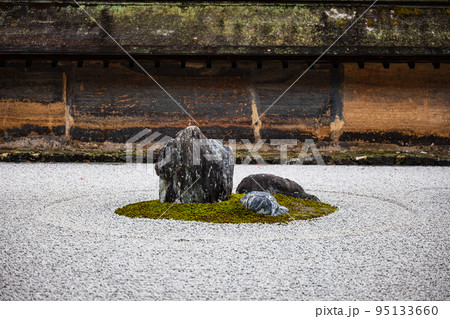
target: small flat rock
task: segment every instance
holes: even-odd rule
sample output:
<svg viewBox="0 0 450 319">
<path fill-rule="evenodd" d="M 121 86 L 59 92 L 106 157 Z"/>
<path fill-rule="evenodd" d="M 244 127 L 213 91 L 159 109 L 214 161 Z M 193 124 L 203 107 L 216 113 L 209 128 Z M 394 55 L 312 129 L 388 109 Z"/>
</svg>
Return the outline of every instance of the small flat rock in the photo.
<svg viewBox="0 0 450 319">
<path fill-rule="evenodd" d="M 274 197 L 270 194 L 266 192 L 256 191 L 248 193 L 241 198 L 240 202 L 245 208 L 254 212 L 263 214 L 267 215 L 278 216 L 287 213 L 289 210 L 285 207 L 279 205 Z"/>
</svg>

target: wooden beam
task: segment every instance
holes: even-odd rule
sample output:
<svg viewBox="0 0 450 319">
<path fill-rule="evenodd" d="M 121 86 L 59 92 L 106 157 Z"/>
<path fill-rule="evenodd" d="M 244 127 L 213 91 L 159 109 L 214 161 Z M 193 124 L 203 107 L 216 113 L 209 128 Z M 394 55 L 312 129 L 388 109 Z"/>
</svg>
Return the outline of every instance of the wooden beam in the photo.
<svg viewBox="0 0 450 319">
<path fill-rule="evenodd" d="M 183 6 L 166 2 L 84 1 L 81 9 L 70 1 L 10 1 L 0 0 L 0 54 L 27 54 L 126 55 L 109 36 L 94 23 L 82 9 L 87 11 L 107 32 L 131 54 L 144 56 L 165 55 L 245 56 L 250 55 L 267 57 L 280 56 L 318 56 L 346 30 L 351 24 L 368 6 L 368 1 L 293 1 L 282 6 L 277 2 L 266 2 L 259 6 L 236 2 L 191 2 Z M 377 5 L 356 23 L 328 52 L 328 56 L 448 56 L 450 52 L 448 41 L 450 34 L 449 5 L 438 2 L 429 3 L 408 1 L 408 7 L 392 1 L 382 5 Z"/>
</svg>

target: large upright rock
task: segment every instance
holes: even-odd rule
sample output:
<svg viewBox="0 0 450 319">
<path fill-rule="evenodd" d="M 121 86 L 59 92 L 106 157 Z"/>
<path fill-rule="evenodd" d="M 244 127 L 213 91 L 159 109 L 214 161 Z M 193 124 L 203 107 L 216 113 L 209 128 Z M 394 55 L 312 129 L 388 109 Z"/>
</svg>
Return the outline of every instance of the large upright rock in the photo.
<svg viewBox="0 0 450 319">
<path fill-rule="evenodd" d="M 176 137 L 168 141 L 161 149 L 158 161 L 155 166 L 156 172 L 160 178 L 160 182 L 159 197 L 161 202 L 199 203 L 225 201 L 229 199 L 232 190 L 234 165 L 232 161 L 233 157 L 233 150 L 228 146 L 223 146 L 220 142 L 206 138 L 198 127 L 190 126 L 177 133 Z"/>
</svg>

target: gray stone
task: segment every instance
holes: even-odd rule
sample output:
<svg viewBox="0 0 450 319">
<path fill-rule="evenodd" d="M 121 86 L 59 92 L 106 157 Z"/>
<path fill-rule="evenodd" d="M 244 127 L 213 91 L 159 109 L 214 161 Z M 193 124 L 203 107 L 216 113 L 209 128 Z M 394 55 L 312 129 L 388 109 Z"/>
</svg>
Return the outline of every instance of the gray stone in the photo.
<svg viewBox="0 0 450 319">
<path fill-rule="evenodd" d="M 238 186 L 236 192 L 238 193 L 245 194 L 254 191 L 265 191 L 271 193 L 279 193 L 288 196 L 303 199 L 308 199 L 318 201 L 320 201 L 316 196 L 306 193 L 300 185 L 295 182 L 291 180 L 274 175 L 270 174 L 253 174 L 255 175 L 250 175 L 244 178 Z"/>
<path fill-rule="evenodd" d="M 229 199 L 232 191 L 234 166 L 233 163 L 233 150 L 228 146 L 224 146 L 218 141 L 206 138 L 198 127 L 190 126 L 177 133 L 176 137 L 168 141 L 161 149 L 158 160 L 155 166 L 156 173 L 160 177 L 159 194 L 160 202 L 200 203 L 224 201 Z"/>
<path fill-rule="evenodd" d="M 254 191 L 249 193 L 248 193 L 241 198 L 240 202 L 245 208 L 254 212 L 268 215 L 277 216 L 287 213 L 289 210 L 285 207 L 279 205 L 274 197 L 270 193 L 259 191 Z"/>
</svg>

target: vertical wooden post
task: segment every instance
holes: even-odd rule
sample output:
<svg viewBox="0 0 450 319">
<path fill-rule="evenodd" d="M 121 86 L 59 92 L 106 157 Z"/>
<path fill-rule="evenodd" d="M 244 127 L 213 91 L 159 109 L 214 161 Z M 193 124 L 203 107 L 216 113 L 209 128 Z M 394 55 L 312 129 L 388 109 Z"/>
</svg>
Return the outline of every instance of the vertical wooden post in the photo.
<svg viewBox="0 0 450 319">
<path fill-rule="evenodd" d="M 74 90 L 74 71 L 72 66 L 63 73 L 63 96 L 65 107 L 65 137 L 70 140 L 70 129 L 73 123 L 73 112 Z"/>
<path fill-rule="evenodd" d="M 249 100 L 252 113 L 251 120 L 252 120 L 252 124 L 254 131 L 254 137 L 255 141 L 261 140 L 260 130 L 262 126 L 262 122 L 260 118 L 260 102 L 258 93 L 256 88 L 256 84 L 253 76 L 251 73 L 246 76 L 246 82 L 248 90 L 249 96 Z"/>
<path fill-rule="evenodd" d="M 344 73 L 344 67 L 341 63 L 337 65 L 339 66 L 330 68 L 331 72 L 331 86 L 330 109 L 330 126 L 331 132 L 330 137 L 333 142 L 337 144 L 339 141 L 339 139 L 343 132 L 344 121 L 343 112 L 343 102 L 344 98 L 343 95 Z"/>
</svg>

